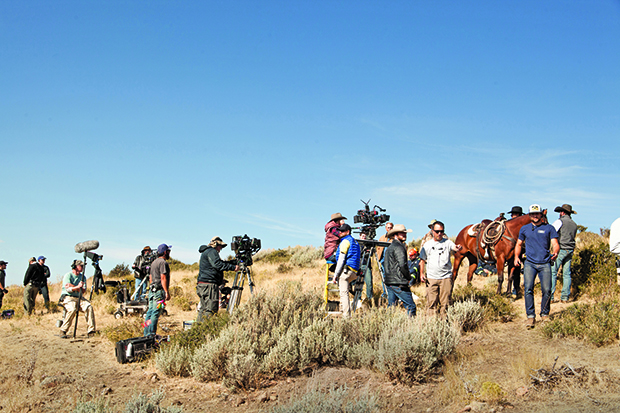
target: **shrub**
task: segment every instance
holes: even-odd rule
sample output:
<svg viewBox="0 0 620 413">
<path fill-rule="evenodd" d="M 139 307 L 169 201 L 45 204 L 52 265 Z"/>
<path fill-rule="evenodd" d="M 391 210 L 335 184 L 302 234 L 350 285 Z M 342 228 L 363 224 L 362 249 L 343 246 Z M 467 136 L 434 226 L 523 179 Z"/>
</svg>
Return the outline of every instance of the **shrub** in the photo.
<svg viewBox="0 0 620 413">
<path fill-rule="evenodd" d="M 410 319 L 400 308 L 373 309 L 350 319 L 324 318 L 323 302 L 319 296 L 311 292 L 303 292 L 299 283 L 284 283 L 279 285 L 277 293 L 268 295 L 264 292 L 256 294 L 238 308 L 218 336 L 206 341 L 195 350 L 190 362 L 190 374 L 198 380 L 207 381 L 221 380 L 223 384 L 234 390 L 256 388 L 266 379 L 324 365 L 346 365 L 352 367 L 377 368 L 394 378 L 407 383 L 421 380 L 453 350 L 460 335 L 459 326 L 455 328 L 444 321 L 435 319 Z"/>
<path fill-rule="evenodd" d="M 289 273 L 292 271 L 292 267 L 289 265 L 285 263 L 281 263 L 283 264 L 279 264 L 275 271 L 282 274 Z"/>
<path fill-rule="evenodd" d="M 412 319 L 403 314 L 399 317 L 394 318 L 384 330 L 378 343 L 376 367 L 389 378 L 398 380 L 407 384 L 412 384 L 423 380 L 435 367 L 439 366 L 444 358 L 453 352 L 460 339 L 460 334 L 458 329 L 439 318 L 429 318 L 419 317 Z"/>
<path fill-rule="evenodd" d="M 130 318 L 123 320 L 119 320 L 114 324 L 104 328 L 101 333 L 113 343 L 130 338 L 138 337 L 143 335 L 142 318 Z"/>
<path fill-rule="evenodd" d="M 506 394 L 500 386 L 496 383 L 492 381 L 487 381 L 482 384 L 479 395 L 479 398 L 484 401 L 493 404 L 498 404 L 504 400 Z"/>
<path fill-rule="evenodd" d="M 492 286 L 485 286 L 484 290 L 479 290 L 469 284 L 465 286 L 459 286 L 454 290 L 452 298 L 455 303 L 468 300 L 478 302 L 484 312 L 484 319 L 490 321 L 498 321 L 507 322 L 513 320 L 516 316 L 516 312 L 510 300 L 506 297 L 497 294 L 495 290 Z"/>
<path fill-rule="evenodd" d="M 130 268 L 128 264 L 122 263 L 123 264 L 118 264 L 109 272 L 108 277 L 115 278 L 125 278 L 132 275 L 132 271 Z"/>
<path fill-rule="evenodd" d="M 323 262 L 323 253 L 322 249 L 319 249 L 312 246 L 307 246 L 303 247 L 295 247 L 293 251 L 292 255 L 290 259 L 290 264 L 299 267 L 312 267 L 316 265 L 318 260 L 319 261 Z"/>
<path fill-rule="evenodd" d="M 229 317 L 227 312 L 221 312 L 202 322 L 195 322 L 190 329 L 178 332 L 170 338 L 170 345 L 188 348 L 193 351 L 198 347 L 218 336 L 227 323 L 228 323 Z"/>
<path fill-rule="evenodd" d="M 560 336 L 560 337 L 569 336 L 585 339 L 598 347 L 614 342 L 618 334 L 618 326 L 620 323 L 620 298 L 617 296 L 592 304 L 574 304 L 557 316 L 552 322 L 548 323 L 543 326 L 543 332 L 547 337 Z"/>
<path fill-rule="evenodd" d="M 324 412 L 345 413 L 372 413 L 380 411 L 376 396 L 370 394 L 354 395 L 345 387 L 332 387 L 328 392 L 322 392 L 315 387 L 300 397 L 296 396 L 292 396 L 289 402 L 283 405 L 273 407 L 268 411 L 272 413 L 320 413 Z"/>
<path fill-rule="evenodd" d="M 584 245 L 581 249 L 575 251 L 572 261 L 571 267 L 572 289 L 577 296 L 585 289 L 585 292 L 592 297 L 597 297 L 607 292 L 608 286 L 616 284 L 616 279 L 615 258 L 609 250 L 608 244 L 599 237 L 596 240 Z"/>
<path fill-rule="evenodd" d="M 187 264 L 173 258 L 170 258 L 168 261 L 169 266 L 171 271 L 196 271 L 196 273 L 199 269 L 199 264 L 200 263 L 196 262 L 192 264 Z"/>
<path fill-rule="evenodd" d="M 142 394 L 135 395 L 124 405 L 123 413 L 183 413 L 183 408 L 172 406 L 164 408 L 159 405 L 164 399 L 164 392 L 155 391 L 150 397 Z M 115 413 L 120 410 L 113 408 L 103 397 L 90 401 L 86 401 L 82 400 L 78 401 L 72 413 Z"/>
<path fill-rule="evenodd" d="M 258 262 L 259 261 L 265 261 L 271 264 L 277 264 L 281 263 L 288 262 L 291 256 L 292 255 L 290 251 L 283 249 L 278 249 L 271 251 L 267 251 L 263 254 L 258 254 L 254 257 L 254 261 Z"/>
<path fill-rule="evenodd" d="M 469 299 L 464 301 L 453 303 L 455 304 L 449 307 L 447 315 L 449 321 L 459 327 L 461 331 L 466 332 L 475 330 L 481 326 L 484 320 L 484 311 L 478 302 Z"/>
<path fill-rule="evenodd" d="M 163 373 L 170 376 L 186 377 L 190 375 L 190 363 L 192 355 L 192 351 L 188 347 L 169 345 L 163 345 L 155 356 L 155 362 L 158 369 Z"/>
</svg>

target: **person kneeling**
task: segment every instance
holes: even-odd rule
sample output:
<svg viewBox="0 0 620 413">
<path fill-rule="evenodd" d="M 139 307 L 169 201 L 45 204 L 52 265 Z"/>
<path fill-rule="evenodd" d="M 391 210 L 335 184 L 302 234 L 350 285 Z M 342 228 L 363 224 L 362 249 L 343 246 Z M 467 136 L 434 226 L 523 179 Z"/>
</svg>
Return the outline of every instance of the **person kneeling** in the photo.
<svg viewBox="0 0 620 413">
<path fill-rule="evenodd" d="M 66 313 L 61 328 L 61 338 L 68 338 L 67 334 L 77 315 L 78 309 L 78 301 L 81 310 L 85 313 L 85 316 L 88 327 L 88 337 L 95 335 L 95 322 L 94 311 L 90 302 L 82 296 L 86 291 L 86 279 L 82 272 L 85 264 L 80 260 L 74 260 L 71 266 L 72 271 L 66 274 L 63 279 L 62 295 L 60 301 L 61 305 L 65 308 Z"/>
</svg>

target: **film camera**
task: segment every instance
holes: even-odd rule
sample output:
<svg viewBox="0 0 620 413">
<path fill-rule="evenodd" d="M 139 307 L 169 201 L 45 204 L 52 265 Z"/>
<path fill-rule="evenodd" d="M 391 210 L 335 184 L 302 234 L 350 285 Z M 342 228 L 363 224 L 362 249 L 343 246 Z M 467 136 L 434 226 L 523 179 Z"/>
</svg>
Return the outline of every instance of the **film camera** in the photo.
<svg viewBox="0 0 620 413">
<path fill-rule="evenodd" d="M 239 264 L 243 264 L 247 266 L 251 266 L 253 262 L 252 259 L 252 255 L 256 254 L 261 248 L 261 240 L 256 238 L 250 238 L 246 235 L 242 236 L 233 236 L 231 244 L 231 248 L 235 253 L 236 258 Z"/>
<path fill-rule="evenodd" d="M 97 254 L 91 251 L 86 251 L 85 253 L 86 257 L 92 261 L 92 264 L 95 269 L 95 273 L 93 277 L 93 287 L 91 291 L 91 300 L 92 298 L 92 291 L 98 294 L 100 290 L 104 293 L 106 292 L 106 288 L 105 283 L 103 279 L 103 274 L 101 269 L 99 265 L 99 261 L 103 259 L 103 255 Z"/>
<path fill-rule="evenodd" d="M 365 234 L 367 238 L 371 240 L 375 238 L 376 234 L 376 229 L 390 219 L 390 215 L 384 214 L 386 210 L 376 205 L 371 210 L 369 206 L 370 200 L 366 202 L 362 200 L 360 201 L 365 204 L 365 209 L 358 210 L 357 214 L 353 218 L 355 223 L 363 226 L 355 228 L 360 230 L 360 233 Z"/>
</svg>

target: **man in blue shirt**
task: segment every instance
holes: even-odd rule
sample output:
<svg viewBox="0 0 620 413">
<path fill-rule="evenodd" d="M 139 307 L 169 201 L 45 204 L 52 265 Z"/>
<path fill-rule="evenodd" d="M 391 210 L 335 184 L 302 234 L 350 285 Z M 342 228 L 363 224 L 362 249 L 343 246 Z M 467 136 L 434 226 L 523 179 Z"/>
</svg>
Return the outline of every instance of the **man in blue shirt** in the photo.
<svg viewBox="0 0 620 413">
<path fill-rule="evenodd" d="M 526 327 L 533 328 L 535 324 L 535 308 L 533 294 L 533 289 L 536 276 L 538 275 L 540 281 L 542 293 L 540 317 L 542 322 L 548 321 L 550 309 L 551 293 L 551 262 L 557 258 L 559 251 L 558 235 L 554 227 L 548 224 L 544 223 L 542 211 L 539 205 L 533 204 L 529 209 L 531 224 L 523 226 L 520 230 L 518 239 L 515 249 L 514 265 L 518 267 L 521 263 L 520 256 L 524 242 L 527 252 L 524 267 L 524 294 L 527 317 Z M 550 254 L 550 247 L 554 249 Z"/>
</svg>

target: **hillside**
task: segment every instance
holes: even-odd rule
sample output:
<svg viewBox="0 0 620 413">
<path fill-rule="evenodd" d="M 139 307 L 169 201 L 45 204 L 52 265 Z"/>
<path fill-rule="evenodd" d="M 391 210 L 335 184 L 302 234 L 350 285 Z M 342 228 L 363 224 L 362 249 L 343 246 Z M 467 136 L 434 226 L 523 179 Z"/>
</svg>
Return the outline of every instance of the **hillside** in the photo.
<svg viewBox="0 0 620 413">
<path fill-rule="evenodd" d="M 18 314 L 11 320 L 0 320 L 0 345 L 4 352 L 0 360 L 0 408 L 6 412 L 71 411 L 78 401 L 97 400 L 106 401 L 120 411 L 126 402 L 139 393 L 148 394 L 157 389 L 165 392 L 161 406 L 177 406 L 187 412 L 222 411 L 255 412 L 298 401 L 306 395 L 346 386 L 343 398 L 355 400 L 371 395 L 382 410 L 401 412 L 416 411 L 451 412 L 466 409 L 486 411 L 611 411 L 620 409 L 620 361 L 617 355 L 617 343 L 599 347 L 577 338 L 547 338 L 538 326 L 533 330 L 526 330 L 523 298 L 509 304 L 514 312 L 514 320 L 507 322 L 489 322 L 476 331 L 463 334 L 455 350 L 440 368 L 423 381 L 410 386 L 388 378 L 375 370 L 346 368 L 342 366 L 318 366 L 264 383 L 264 387 L 235 392 L 218 382 L 202 382 L 192 378 L 168 377 L 156 368 L 153 358 L 139 363 L 123 365 L 117 363 L 114 354 L 114 343 L 106 337 L 124 328 L 135 330 L 139 318 L 117 320 L 111 315 L 117 305 L 110 296 L 98 296 L 93 299 L 98 329 L 103 334 L 91 339 L 85 338 L 85 320 L 80 317 L 77 340 L 61 340 L 54 322 L 60 314 L 43 312 L 41 297 L 37 299 L 37 315 L 25 318 L 20 307 L 21 292 L 15 287 L 5 299 L 4 309 L 12 305 Z M 257 292 L 273 293 L 281 281 L 298 281 L 302 289 L 322 296 L 324 273 L 320 260 L 295 264 L 287 253 L 282 256 L 260 260 L 253 266 Z M 173 297 L 168 307 L 169 315 L 161 320 L 160 333 L 173 334 L 182 329 L 183 321 L 194 319 L 197 300 L 195 293 L 195 271 L 175 271 L 172 275 Z M 575 374 L 551 375 L 546 387 L 533 387 L 531 374 L 540 377 L 555 365 L 557 371 L 566 364 Z M 496 278 L 474 278 L 474 287 L 480 291 L 496 283 Z M 552 304 L 552 319 L 576 304 Z M 457 289 L 466 285 L 464 266 L 457 280 Z M 59 297 L 60 285 L 53 285 L 50 292 L 52 299 Z M 424 297 L 424 288 L 419 286 L 414 290 L 418 296 Z M 591 302 L 592 298 L 581 296 L 578 302 Z M 247 300 L 250 292 L 245 291 L 242 299 Z"/>
</svg>

